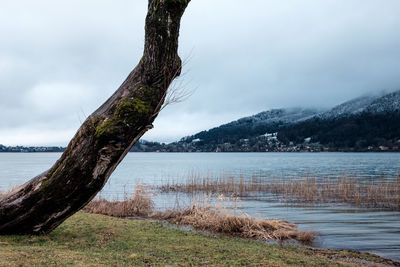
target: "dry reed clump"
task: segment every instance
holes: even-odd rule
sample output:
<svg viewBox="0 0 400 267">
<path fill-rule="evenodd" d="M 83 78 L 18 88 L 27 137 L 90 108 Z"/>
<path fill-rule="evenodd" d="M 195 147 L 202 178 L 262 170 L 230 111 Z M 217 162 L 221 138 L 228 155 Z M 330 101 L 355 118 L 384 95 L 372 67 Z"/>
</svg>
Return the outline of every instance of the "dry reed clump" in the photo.
<svg viewBox="0 0 400 267">
<path fill-rule="evenodd" d="M 162 192 L 181 192 L 193 194 L 198 193 L 221 194 L 243 197 L 256 197 L 271 194 L 280 197 L 284 196 L 284 201 L 289 202 L 318 203 L 346 203 L 364 207 L 381 208 L 395 210 L 400 210 L 400 176 L 393 179 L 368 180 L 352 179 L 345 177 L 336 179 L 308 177 L 300 179 L 287 180 L 287 179 L 268 181 L 259 177 L 254 176 L 245 180 L 241 174 L 240 177 L 214 177 L 216 178 L 193 176 L 188 178 L 184 183 L 178 184 L 166 184 L 157 188 Z"/>
<path fill-rule="evenodd" d="M 112 216 L 117 217 L 142 216 L 148 216 L 153 210 L 154 204 L 145 186 L 139 185 L 135 187 L 134 193 L 130 198 L 123 201 L 109 201 L 103 198 L 97 199 L 92 200 L 83 210 L 90 213 L 100 214 Z"/>
<path fill-rule="evenodd" d="M 246 214 L 243 214 L 239 216 L 232 214 L 220 208 L 212 206 L 203 206 L 193 205 L 192 207 L 178 211 L 177 210 L 161 212 L 156 213 L 153 217 L 161 218 L 178 225 L 183 225 L 190 226 L 198 230 L 203 230 L 215 233 L 227 234 L 244 238 L 248 238 L 260 240 L 278 240 L 282 241 L 294 239 L 304 243 L 310 242 L 315 238 L 316 234 L 315 232 L 309 232 L 301 231 L 293 224 L 283 220 L 254 219 Z"/>
</svg>

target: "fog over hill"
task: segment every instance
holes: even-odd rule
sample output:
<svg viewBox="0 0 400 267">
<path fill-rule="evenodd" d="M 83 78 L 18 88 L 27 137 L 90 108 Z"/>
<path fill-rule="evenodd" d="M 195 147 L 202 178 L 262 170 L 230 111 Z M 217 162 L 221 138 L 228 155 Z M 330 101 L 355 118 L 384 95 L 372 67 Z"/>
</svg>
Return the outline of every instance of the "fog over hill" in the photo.
<svg viewBox="0 0 400 267">
<path fill-rule="evenodd" d="M 393 112 L 399 109 L 400 105 L 400 90 L 385 94 L 381 93 L 382 94 L 367 95 L 356 98 L 336 106 L 328 111 L 322 113 L 317 116 L 323 119 L 327 119 L 338 118 L 338 117 L 354 115 L 362 112 L 366 112 L 375 114 L 385 112 Z"/>
<path fill-rule="evenodd" d="M 318 117 L 322 118 L 323 119 L 328 119 L 351 115 L 359 113 L 365 110 L 367 106 L 369 106 L 372 102 L 378 98 L 378 96 L 367 95 L 369 96 L 364 96 L 353 99 L 337 106 L 329 110 L 318 115 Z"/>
<path fill-rule="evenodd" d="M 207 135 L 214 134 L 225 129 L 246 127 L 246 131 L 249 136 L 261 134 L 265 134 L 267 132 L 262 132 L 263 129 L 277 129 L 282 126 L 300 123 L 307 120 L 314 119 L 331 120 L 343 117 L 347 117 L 365 112 L 376 114 L 384 112 L 394 112 L 398 110 L 400 105 L 400 90 L 387 94 L 368 95 L 349 100 L 328 110 L 305 108 L 297 108 L 275 109 L 264 111 L 252 116 L 242 118 L 237 120 L 206 131 L 200 132 L 186 139 L 201 138 L 209 139 Z"/>
<path fill-rule="evenodd" d="M 251 124 L 253 126 L 265 124 L 280 123 L 293 123 L 302 121 L 308 119 L 321 112 L 321 109 L 301 108 L 287 108 L 285 109 L 273 109 L 266 111 L 264 111 L 252 116 L 242 118 L 236 121 L 226 124 L 227 125 Z"/>
</svg>

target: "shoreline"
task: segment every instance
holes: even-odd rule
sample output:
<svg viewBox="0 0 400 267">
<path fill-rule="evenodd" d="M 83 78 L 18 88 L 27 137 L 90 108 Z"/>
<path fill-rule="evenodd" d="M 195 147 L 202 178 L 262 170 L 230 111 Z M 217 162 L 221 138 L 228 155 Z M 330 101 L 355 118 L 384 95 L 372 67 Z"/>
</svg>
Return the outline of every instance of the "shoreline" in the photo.
<svg viewBox="0 0 400 267">
<path fill-rule="evenodd" d="M 400 261 L 384 257 L 377 254 L 348 249 L 337 249 L 319 248 L 313 247 L 309 245 L 305 245 L 295 240 L 281 242 L 274 240 L 266 240 L 268 241 L 257 240 L 239 237 L 241 239 L 256 242 L 260 242 L 266 245 L 277 245 L 281 247 L 297 247 L 303 249 L 312 251 L 312 252 L 320 255 L 324 255 L 331 259 L 335 259 L 340 260 L 351 263 L 355 263 L 357 259 L 363 262 L 362 266 L 369 266 L 370 263 L 374 266 L 380 266 L 375 264 L 389 264 L 389 266 L 400 266 Z M 215 236 L 237 238 L 228 234 L 217 233 L 213 233 L 205 230 L 198 230 L 192 227 L 188 226 L 182 226 L 171 223 L 166 220 L 149 218 L 140 216 L 130 216 L 128 217 L 122 217 L 119 219 L 138 221 L 143 221 L 147 222 L 160 223 L 166 226 L 184 231 L 200 233 L 210 237 Z M 360 259 L 365 257 L 374 259 L 374 261 L 368 262 L 368 260 Z M 343 254 L 347 255 L 346 258 Z"/>
<path fill-rule="evenodd" d="M 400 266 L 400 263 L 371 254 L 341 250 L 326 250 L 312 249 L 290 246 L 269 245 L 259 241 L 249 240 L 222 235 L 207 234 L 196 231 L 186 231 L 169 227 L 159 222 L 154 222 L 138 219 L 117 218 L 103 215 L 98 215 L 79 212 L 70 218 L 50 234 L 42 236 L 0 236 L 0 266 L 134 266 L 157 266 L 161 265 L 180 266 L 305 266 Z"/>
</svg>

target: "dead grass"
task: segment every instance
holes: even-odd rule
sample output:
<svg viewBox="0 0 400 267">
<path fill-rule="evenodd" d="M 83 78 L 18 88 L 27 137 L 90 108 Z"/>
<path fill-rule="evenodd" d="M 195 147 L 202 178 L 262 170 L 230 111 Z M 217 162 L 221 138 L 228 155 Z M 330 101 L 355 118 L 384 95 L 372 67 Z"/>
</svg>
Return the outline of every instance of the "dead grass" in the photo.
<svg viewBox="0 0 400 267">
<path fill-rule="evenodd" d="M 148 216 L 153 210 L 154 204 L 145 186 L 141 185 L 137 185 L 135 188 L 134 194 L 129 198 L 123 201 L 109 201 L 103 198 L 95 199 L 90 202 L 83 210 L 90 213 L 107 215 L 117 217 L 142 216 Z"/>
<path fill-rule="evenodd" d="M 179 192 L 194 194 L 199 193 L 216 194 L 214 195 L 223 194 L 238 197 L 256 197 L 264 196 L 271 194 L 275 196 L 279 199 L 289 203 L 345 203 L 359 206 L 395 210 L 400 210 L 400 176 L 393 179 L 368 180 L 352 179 L 347 177 L 331 179 L 331 178 L 322 178 L 308 177 L 297 179 L 265 180 L 260 177 L 254 176 L 249 179 L 245 180 L 242 175 L 238 177 L 225 176 L 221 177 L 200 177 L 195 175 L 188 178 L 184 183 L 166 184 L 156 188 L 164 193 Z"/>
<path fill-rule="evenodd" d="M 244 213 L 239 216 L 220 209 L 214 206 L 203 206 L 194 205 L 189 208 L 178 211 L 176 210 L 155 213 L 151 217 L 161 218 L 178 225 L 192 226 L 194 229 L 231 235 L 246 238 L 261 240 L 278 240 L 282 241 L 287 240 L 297 240 L 304 243 L 310 243 L 315 237 L 317 232 L 306 232 L 298 230 L 295 224 L 282 220 L 255 219 Z"/>
<path fill-rule="evenodd" d="M 83 210 L 89 213 L 102 214 L 117 217 L 124 217 L 139 216 L 153 219 L 164 220 L 179 225 L 191 226 L 195 229 L 209 231 L 209 232 L 226 234 L 240 237 L 261 240 L 277 240 L 281 241 L 288 240 L 297 240 L 304 243 L 311 242 L 316 236 L 316 232 L 306 232 L 298 230 L 295 224 L 282 220 L 255 219 L 242 212 L 238 215 L 234 214 L 226 209 L 223 205 L 225 198 L 221 197 L 214 205 L 210 205 L 207 199 L 192 205 L 187 208 L 178 209 L 163 211 L 155 211 L 153 203 L 151 199 L 151 195 L 144 186 L 137 186 L 132 197 L 124 201 L 110 201 L 103 199 L 96 199 L 89 203 Z"/>
<path fill-rule="evenodd" d="M 279 182 L 274 182 L 269 185 L 269 192 L 278 195 L 284 195 L 287 202 L 329 203 L 346 203 L 363 207 L 380 208 L 394 210 L 400 210 L 400 181 L 399 177 L 393 180 L 383 179 L 376 181 L 371 180 L 363 181 L 344 177 L 339 179 L 328 179 L 319 180 L 315 178 L 308 178 L 297 181 Z"/>
</svg>

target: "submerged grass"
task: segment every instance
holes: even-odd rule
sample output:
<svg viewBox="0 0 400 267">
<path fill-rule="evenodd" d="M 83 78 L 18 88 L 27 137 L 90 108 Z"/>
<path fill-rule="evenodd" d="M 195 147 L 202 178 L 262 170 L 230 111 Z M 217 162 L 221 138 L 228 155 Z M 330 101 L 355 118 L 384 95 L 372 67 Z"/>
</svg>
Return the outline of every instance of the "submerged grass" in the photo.
<svg viewBox="0 0 400 267">
<path fill-rule="evenodd" d="M 212 236 L 197 232 L 191 232 L 169 227 L 160 223 L 140 220 L 130 220 L 80 212 L 70 218 L 49 235 L 41 236 L 0 236 L 0 265 L 5 267 L 12 266 L 382 266 L 390 266 L 396 263 L 365 253 L 359 253 L 344 251 L 320 251 L 290 246 L 286 247 L 224 236 Z"/>
<path fill-rule="evenodd" d="M 226 176 L 218 177 L 201 177 L 197 175 L 192 175 L 183 183 L 166 183 L 156 189 L 166 193 L 175 192 L 180 192 L 192 194 L 200 193 L 215 194 L 222 194 L 240 197 L 258 197 L 271 194 L 286 202 L 293 203 L 303 202 L 304 203 L 345 203 L 359 206 L 395 210 L 400 210 L 400 176 L 393 179 L 368 180 L 352 179 L 347 177 L 337 178 L 322 178 L 308 177 L 297 179 L 266 180 L 260 177 L 254 176 L 249 179 L 245 179 L 241 174 L 239 177 Z"/>
</svg>

